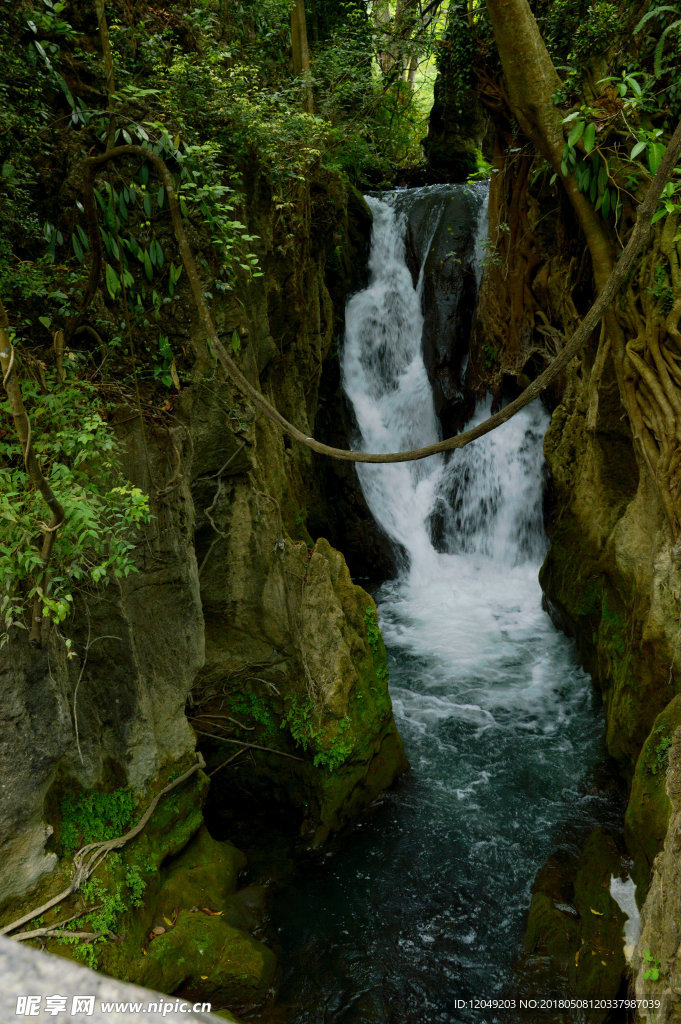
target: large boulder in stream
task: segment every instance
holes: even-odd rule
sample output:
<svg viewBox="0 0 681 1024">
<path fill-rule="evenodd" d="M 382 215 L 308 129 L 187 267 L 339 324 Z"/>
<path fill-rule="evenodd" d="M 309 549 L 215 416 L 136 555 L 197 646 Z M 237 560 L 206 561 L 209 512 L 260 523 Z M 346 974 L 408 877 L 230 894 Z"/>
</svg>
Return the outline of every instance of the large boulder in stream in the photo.
<svg viewBox="0 0 681 1024">
<path fill-rule="evenodd" d="M 456 433 L 473 411 L 473 399 L 464 390 L 463 379 L 478 289 L 482 239 L 486 234 L 486 183 L 466 185 L 435 185 L 405 192 L 403 200 L 398 199 L 396 205 L 404 209 L 407 219 L 407 260 L 415 282 L 421 284 L 424 319 L 423 336 L 423 357 L 432 387 L 435 405 L 445 437 Z"/>
</svg>

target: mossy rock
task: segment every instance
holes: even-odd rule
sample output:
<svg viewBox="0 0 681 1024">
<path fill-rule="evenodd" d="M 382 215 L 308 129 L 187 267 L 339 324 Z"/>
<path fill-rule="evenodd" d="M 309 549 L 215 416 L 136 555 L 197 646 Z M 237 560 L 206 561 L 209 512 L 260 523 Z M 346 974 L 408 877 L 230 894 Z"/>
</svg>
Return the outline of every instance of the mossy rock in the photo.
<svg viewBox="0 0 681 1024">
<path fill-rule="evenodd" d="M 574 884 L 574 905 L 580 916 L 580 928 L 581 946 L 568 972 L 570 983 L 577 996 L 584 998 L 616 998 L 626 966 L 623 947 L 623 932 L 625 916 L 610 894 L 610 876 L 619 874 L 621 857 L 613 840 L 603 829 L 595 829 L 589 837 L 582 851 Z"/>
<path fill-rule="evenodd" d="M 262 1004 L 266 1000 L 273 986 L 277 965 L 276 955 L 252 936 L 228 924 L 219 916 L 211 916 L 199 911 L 181 911 L 175 925 L 149 943 L 139 975 L 139 982 L 148 987 L 173 994 L 180 992 L 189 998 L 196 994 L 199 998 L 236 1009 Z"/>
<path fill-rule="evenodd" d="M 579 923 L 555 902 L 553 898 L 544 892 L 535 892 L 532 897 L 524 938 L 524 948 L 528 953 L 567 961 L 579 945 Z"/>
<path fill-rule="evenodd" d="M 223 920 L 234 927 L 252 933 L 264 925 L 266 914 L 266 902 L 267 892 L 264 886 L 254 885 L 244 888 L 228 898 L 223 905 Z"/>
<path fill-rule="evenodd" d="M 162 866 L 167 859 L 178 854 L 201 828 L 203 822 L 202 807 L 209 782 L 204 772 L 197 772 L 193 777 L 161 800 L 143 831 L 120 851 L 104 860 L 93 876 L 92 882 L 103 887 L 115 903 L 117 918 L 111 930 L 118 936 L 114 941 L 100 941 L 90 948 L 93 958 L 84 961 L 111 976 L 132 982 L 137 982 L 137 961 L 154 918 L 156 903 L 163 879 Z M 79 946 L 52 940 L 47 944 L 50 952 L 81 961 L 84 951 Z M 151 801 L 153 794 L 149 792 L 135 815 L 136 821 Z M 137 894 L 139 902 L 135 902 L 135 890 L 130 888 L 128 880 L 132 875 L 140 888 Z M 64 908 L 57 908 L 53 913 L 58 918 Z M 76 903 L 73 910 L 82 909 L 82 904 Z M 165 784 L 165 780 L 159 779 L 158 788 Z M 174 770 L 178 772 L 185 766 L 177 765 Z M 48 915 L 44 923 L 51 923 Z M 95 903 L 106 902 L 96 898 Z"/>
<path fill-rule="evenodd" d="M 228 897 L 236 891 L 238 875 L 246 865 L 246 856 L 229 842 L 218 842 L 211 837 L 206 828 L 202 827 L 192 841 L 167 867 L 168 873 L 155 902 L 155 912 L 157 916 L 170 916 L 176 908 L 189 909 L 193 906 L 222 909 Z"/>
<path fill-rule="evenodd" d="M 671 806 L 665 790 L 669 747 L 674 732 L 681 723 L 681 695 L 677 695 L 655 719 L 650 733 L 643 746 L 636 765 L 625 820 L 625 839 L 635 861 L 634 879 L 640 896 L 644 894 L 653 860 L 662 847 L 670 818 Z"/>
<path fill-rule="evenodd" d="M 589 836 L 578 857 L 554 855 L 538 874 L 528 916 L 524 939 L 519 981 L 525 996 L 549 995 L 558 979 L 562 979 L 562 990 L 553 994 L 575 998 L 613 998 L 617 996 L 625 968 L 623 945 L 624 915 L 610 895 L 610 878 L 620 870 L 620 854 L 612 838 L 601 829 L 596 829 Z M 604 1020 L 607 1012 L 594 1016 L 590 1020 Z"/>
</svg>

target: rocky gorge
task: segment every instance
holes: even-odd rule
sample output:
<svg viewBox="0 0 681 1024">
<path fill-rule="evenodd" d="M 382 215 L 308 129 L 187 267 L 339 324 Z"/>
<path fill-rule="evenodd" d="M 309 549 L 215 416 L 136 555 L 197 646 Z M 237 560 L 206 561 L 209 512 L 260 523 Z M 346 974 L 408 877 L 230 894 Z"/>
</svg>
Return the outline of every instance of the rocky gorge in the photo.
<svg viewBox="0 0 681 1024">
<path fill-rule="evenodd" d="M 133 364 L 125 386 L 107 372 L 99 381 L 124 480 L 148 497 L 150 514 L 134 535 L 130 571 L 74 589 L 67 626 L 56 616 L 39 645 L 11 626 L 1 649 L 0 932 L 148 989 L 208 1003 L 225 1019 L 317 1021 L 457 1020 L 452 992 L 488 982 L 497 995 L 642 1001 L 637 1019 L 659 1024 L 680 1020 L 677 834 L 679 821 L 678 542 L 667 499 L 631 407 L 612 318 L 511 432 L 454 460 L 424 462 L 389 486 L 293 442 L 224 374 L 193 302 L 185 270 L 158 299 L 175 243 L 170 221 L 163 222 L 127 280 L 120 253 L 126 223 L 139 234 L 168 212 L 162 187 L 150 215 L 150 170 L 123 152 L 125 188 L 114 174 L 98 200 L 108 270 L 90 296 L 91 317 L 58 315 L 69 337 L 67 357 L 85 378 L 110 359 Z M 419 186 L 403 193 L 355 184 L 311 147 L 301 174 L 245 146 L 237 154 L 243 260 L 227 288 L 209 236 L 219 230 L 204 210 L 218 187 L 196 170 L 183 180 L 181 144 L 162 152 L 186 187 L 183 212 L 218 332 L 247 381 L 306 436 L 337 446 L 414 447 L 457 432 L 472 418 L 503 406 L 549 365 L 586 312 L 597 290 L 581 227 L 527 126 L 487 70 L 465 91 L 455 69 L 441 65 Z M 639 324 L 671 324 L 677 307 L 679 244 L 675 216 L 659 223 L 632 285 Z M 82 184 L 67 140 L 36 160 L 41 214 L 75 237 Z M 31 340 L 20 359 L 43 396 L 64 383 L 45 291 L 30 284 L 9 304 L 12 332 L 50 320 L 50 343 Z M 57 37 L 68 56 L 64 84 L 86 96 L 96 23 L 77 3 L 69 14 L 85 42 L 86 60 L 64 27 L 37 26 L 38 43 Z M 374 317 L 371 343 L 350 367 L 346 315 L 376 282 L 390 300 Z M 157 314 L 134 331 L 118 311 L 118 273 L 128 289 L 143 274 Z M 613 895 L 613 878 L 635 883 L 642 927 L 630 964 L 624 956 L 624 911 Z M 578 1018 L 568 1009 L 539 1019 L 621 1022 L 628 1007 L 606 1005 Z M 195 10 L 177 30 L 184 52 L 200 56 L 204 29 Z M 532 558 L 543 557 L 544 527 L 549 541 L 540 575 L 544 606 L 570 643 L 540 616 Z M 148 135 L 152 114 L 143 121 L 133 89 L 124 113 Z M 3 448 L 4 470 L 28 461 L 30 443 L 17 454 Z M 65 175 L 55 192 L 51 162 L 60 158 Z M 388 412 L 378 433 L 367 406 Z M 500 914 L 511 940 L 497 947 Z M 205 208 L 190 207 L 192 188 L 200 191 Z M 464 886 L 453 869 L 462 866 L 474 882 Z M 356 405 L 349 392 L 365 373 Z M 195 166 L 211 166 L 207 148 Z"/>
</svg>

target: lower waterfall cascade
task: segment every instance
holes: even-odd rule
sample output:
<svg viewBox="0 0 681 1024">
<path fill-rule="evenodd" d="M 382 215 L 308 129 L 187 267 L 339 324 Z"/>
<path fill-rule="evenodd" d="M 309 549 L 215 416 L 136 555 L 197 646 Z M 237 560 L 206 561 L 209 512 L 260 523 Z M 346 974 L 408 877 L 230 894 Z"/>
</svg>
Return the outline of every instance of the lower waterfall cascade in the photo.
<svg viewBox="0 0 681 1024">
<path fill-rule="evenodd" d="M 365 818 L 318 859 L 301 867 L 293 884 L 274 898 L 273 920 L 284 954 L 281 1001 L 297 1024 L 450 1024 L 497 1019 L 468 1005 L 474 998 L 501 998 L 510 988 L 535 874 L 557 844 L 602 822 L 607 813 L 604 796 L 588 786 L 604 748 L 600 703 L 569 639 L 557 631 L 544 609 L 537 574 L 546 546 L 542 515 L 543 466 L 542 441 L 549 415 L 535 402 L 501 427 L 453 455 L 404 464 L 357 467 L 371 514 L 400 551 L 398 576 L 374 593 L 388 653 L 393 706 L 413 771 Z M 341 362 L 344 386 L 358 425 L 354 447 L 380 452 L 415 447 L 438 440 L 440 428 L 422 352 L 422 289 L 429 244 L 427 239 L 416 284 L 406 261 L 405 240 L 410 205 L 432 199 L 433 230 L 443 204 L 471 197 L 478 224 L 473 241 L 479 264 L 486 214 L 484 185 L 394 191 L 368 200 L 374 218 L 369 285 L 349 301 Z M 475 423 L 490 414 L 489 400 L 476 408 Z"/>
</svg>

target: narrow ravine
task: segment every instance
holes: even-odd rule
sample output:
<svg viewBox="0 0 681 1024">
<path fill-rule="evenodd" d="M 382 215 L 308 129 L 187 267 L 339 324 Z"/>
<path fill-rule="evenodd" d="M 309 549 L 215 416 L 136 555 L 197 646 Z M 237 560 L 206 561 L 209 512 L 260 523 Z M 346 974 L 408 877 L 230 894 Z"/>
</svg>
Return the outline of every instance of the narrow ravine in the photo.
<svg viewBox="0 0 681 1024">
<path fill-rule="evenodd" d="M 588 780 L 603 750 L 601 714 L 588 677 L 579 667 L 571 641 L 557 631 L 543 609 L 537 576 L 546 543 L 542 522 L 542 440 L 549 418 L 538 403 L 452 458 L 381 467 L 359 467 L 363 491 L 376 520 L 401 550 L 401 572 L 375 594 L 388 651 L 395 713 L 412 767 L 411 775 L 320 862 L 304 864 L 294 884 L 275 900 L 274 921 L 285 956 L 281 1000 L 295 1024 L 428 1024 L 494 1020 L 496 1015 L 461 1005 L 474 997 L 498 997 L 509 990 L 533 880 L 565 824 L 586 830 L 603 818 L 603 799 L 589 792 Z M 369 286 L 349 302 L 342 364 L 344 383 L 358 422 L 357 447 L 385 451 L 424 445 L 438 438 L 439 427 L 421 351 L 423 270 L 415 287 L 405 261 L 405 210 L 423 195 L 417 189 L 370 199 L 374 224 Z M 484 402 L 475 412 L 479 420 L 490 413 Z"/>
</svg>

